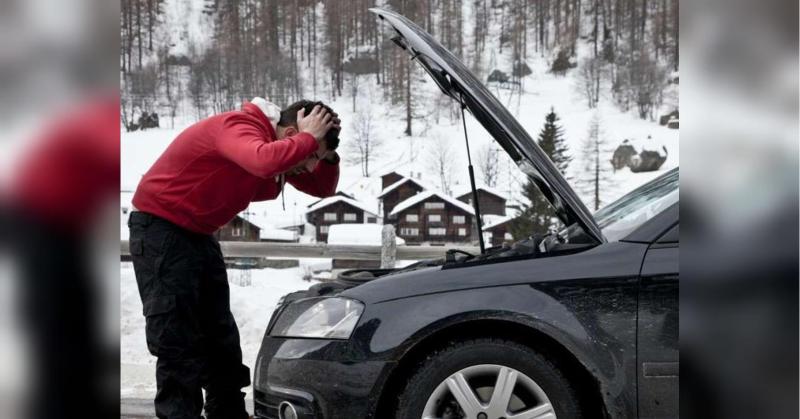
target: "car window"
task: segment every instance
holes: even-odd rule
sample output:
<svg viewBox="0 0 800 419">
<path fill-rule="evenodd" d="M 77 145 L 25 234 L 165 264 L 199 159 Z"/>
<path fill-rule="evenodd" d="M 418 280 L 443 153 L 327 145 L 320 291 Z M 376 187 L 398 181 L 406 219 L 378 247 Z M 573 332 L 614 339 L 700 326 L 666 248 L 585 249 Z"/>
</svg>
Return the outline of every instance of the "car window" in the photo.
<svg viewBox="0 0 800 419">
<path fill-rule="evenodd" d="M 595 218 L 605 237 L 610 241 L 616 241 L 622 239 L 645 222 L 679 200 L 679 171 L 675 169 L 629 193 L 595 213 Z"/>
</svg>

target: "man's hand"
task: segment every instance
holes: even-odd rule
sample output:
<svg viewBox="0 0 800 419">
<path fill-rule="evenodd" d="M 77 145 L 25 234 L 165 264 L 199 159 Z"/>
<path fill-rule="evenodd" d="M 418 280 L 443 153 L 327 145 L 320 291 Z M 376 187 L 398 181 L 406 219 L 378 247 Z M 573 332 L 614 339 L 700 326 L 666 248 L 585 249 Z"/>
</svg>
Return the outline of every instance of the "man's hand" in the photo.
<svg viewBox="0 0 800 419">
<path fill-rule="evenodd" d="M 298 130 L 302 132 L 306 132 L 314 136 L 318 143 L 321 143 L 326 133 L 337 124 L 339 118 L 334 118 L 326 109 L 317 104 L 307 116 L 305 114 L 305 109 L 300 109 L 297 114 L 297 122 Z"/>
</svg>

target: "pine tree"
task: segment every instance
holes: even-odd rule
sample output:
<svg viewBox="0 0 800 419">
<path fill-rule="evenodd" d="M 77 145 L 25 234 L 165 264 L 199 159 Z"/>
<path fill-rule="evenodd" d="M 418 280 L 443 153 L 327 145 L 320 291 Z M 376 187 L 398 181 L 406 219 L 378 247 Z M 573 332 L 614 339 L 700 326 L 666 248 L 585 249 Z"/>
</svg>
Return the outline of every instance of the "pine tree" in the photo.
<svg viewBox="0 0 800 419">
<path fill-rule="evenodd" d="M 609 159 L 605 158 L 609 153 L 608 145 L 603 134 L 601 125 L 602 123 L 599 113 L 595 112 L 590 122 L 587 138 L 584 142 L 582 148 L 582 155 L 583 171 L 578 182 L 579 188 L 583 195 L 590 197 L 590 205 L 595 211 L 599 209 L 603 202 L 601 196 L 601 191 L 607 190 L 612 185 L 612 179 L 609 173 L 611 169 Z"/>
<path fill-rule="evenodd" d="M 554 224 L 555 213 L 550 204 L 535 184 L 532 179 L 528 179 L 523 188 L 523 194 L 527 202 L 523 202 L 519 213 L 511 224 L 511 231 L 515 238 L 527 237 L 533 234 L 542 234 L 548 232 Z M 545 124 L 538 136 L 537 143 L 549 157 L 559 171 L 564 175 L 572 158 L 568 154 L 568 148 L 564 139 L 562 127 L 558 124 L 559 118 L 552 108 L 545 118 Z"/>
</svg>

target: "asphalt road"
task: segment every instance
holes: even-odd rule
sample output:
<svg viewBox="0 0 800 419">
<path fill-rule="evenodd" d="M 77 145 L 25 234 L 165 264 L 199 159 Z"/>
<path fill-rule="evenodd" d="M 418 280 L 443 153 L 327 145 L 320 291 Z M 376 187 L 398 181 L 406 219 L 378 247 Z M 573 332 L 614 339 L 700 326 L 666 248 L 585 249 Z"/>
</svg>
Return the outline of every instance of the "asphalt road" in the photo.
<svg viewBox="0 0 800 419">
<path fill-rule="evenodd" d="M 149 399 L 120 399 L 120 408 L 121 418 L 128 419 L 155 419 L 154 407 L 153 406 L 153 401 Z M 246 399 L 248 412 L 253 412 L 253 404 L 252 399 Z"/>
</svg>

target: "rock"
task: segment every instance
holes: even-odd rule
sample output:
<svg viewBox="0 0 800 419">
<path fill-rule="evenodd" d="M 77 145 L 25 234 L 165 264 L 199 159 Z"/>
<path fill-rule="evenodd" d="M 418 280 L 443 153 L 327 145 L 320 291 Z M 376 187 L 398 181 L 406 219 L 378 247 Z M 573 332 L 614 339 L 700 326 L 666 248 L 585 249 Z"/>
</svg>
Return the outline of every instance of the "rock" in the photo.
<svg viewBox="0 0 800 419">
<path fill-rule="evenodd" d="M 487 78 L 487 82 L 493 82 L 502 84 L 510 82 L 509 75 L 498 69 L 494 69 Z"/>
<path fill-rule="evenodd" d="M 614 152 L 611 161 L 611 163 L 615 171 L 623 168 L 627 166 L 630 166 L 632 157 L 637 155 L 636 149 L 631 145 L 627 139 L 623 141 L 623 142 Z"/>
<path fill-rule="evenodd" d="M 666 161 L 668 153 L 665 147 L 661 147 L 664 153 L 663 155 L 658 151 L 644 150 L 638 155 L 631 159 L 631 163 L 629 166 L 632 172 L 636 173 L 641 172 L 648 172 L 658 170 L 663 164 Z"/>
</svg>

